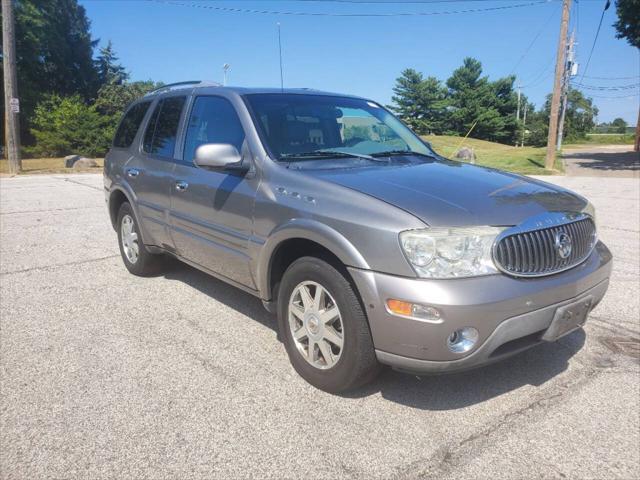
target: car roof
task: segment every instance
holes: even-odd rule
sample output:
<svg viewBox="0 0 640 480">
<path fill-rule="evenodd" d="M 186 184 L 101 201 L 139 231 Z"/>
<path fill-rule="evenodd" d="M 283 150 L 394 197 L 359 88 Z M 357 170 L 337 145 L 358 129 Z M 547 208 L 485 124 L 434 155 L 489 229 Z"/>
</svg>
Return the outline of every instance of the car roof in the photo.
<svg viewBox="0 0 640 480">
<path fill-rule="evenodd" d="M 148 98 L 176 92 L 184 93 L 184 89 L 191 92 L 214 93 L 234 93 L 238 95 L 259 94 L 295 94 L 335 96 L 357 98 L 363 98 L 358 96 L 338 93 L 330 92 L 307 88 L 270 88 L 248 87 L 223 86 L 215 82 L 197 81 L 190 81 L 165 85 L 145 94 L 143 98 Z"/>
</svg>

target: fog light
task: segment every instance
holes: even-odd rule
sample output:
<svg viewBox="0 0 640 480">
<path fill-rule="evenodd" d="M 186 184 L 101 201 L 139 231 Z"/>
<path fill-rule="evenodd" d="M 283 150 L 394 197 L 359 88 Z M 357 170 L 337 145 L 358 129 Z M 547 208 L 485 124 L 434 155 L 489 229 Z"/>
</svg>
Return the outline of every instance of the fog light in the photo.
<svg viewBox="0 0 640 480">
<path fill-rule="evenodd" d="M 472 327 L 464 327 L 453 332 L 447 339 L 447 345 L 450 351 L 454 353 L 463 353 L 467 352 L 473 348 L 477 341 L 479 336 L 478 331 Z"/>
<path fill-rule="evenodd" d="M 386 303 L 388 311 L 396 315 L 404 316 L 418 319 L 430 322 L 439 323 L 442 321 L 440 313 L 435 307 L 421 305 L 394 299 L 388 299 Z"/>
</svg>

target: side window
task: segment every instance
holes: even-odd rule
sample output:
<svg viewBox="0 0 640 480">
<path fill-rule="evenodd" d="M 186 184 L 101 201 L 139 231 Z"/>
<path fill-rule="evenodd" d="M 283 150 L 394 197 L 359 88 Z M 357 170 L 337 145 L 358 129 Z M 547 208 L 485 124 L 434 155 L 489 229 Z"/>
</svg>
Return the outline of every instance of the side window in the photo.
<svg viewBox="0 0 640 480">
<path fill-rule="evenodd" d="M 170 97 L 162 100 L 157 104 L 146 131 L 143 144 L 143 150 L 148 153 L 171 158 L 174 154 L 177 134 L 180 117 L 185 101 L 186 97 Z"/>
<path fill-rule="evenodd" d="M 147 101 L 136 104 L 128 110 L 123 118 L 117 131 L 113 143 L 114 147 L 123 148 L 127 148 L 131 146 L 139 127 L 151 103 Z"/>
<path fill-rule="evenodd" d="M 208 143 L 221 143 L 234 145 L 240 152 L 245 138 L 245 133 L 234 107 L 229 101 L 221 97 L 207 96 L 196 97 L 193 105 L 187 128 L 185 141 L 184 160 L 192 161 L 198 146 Z"/>
</svg>

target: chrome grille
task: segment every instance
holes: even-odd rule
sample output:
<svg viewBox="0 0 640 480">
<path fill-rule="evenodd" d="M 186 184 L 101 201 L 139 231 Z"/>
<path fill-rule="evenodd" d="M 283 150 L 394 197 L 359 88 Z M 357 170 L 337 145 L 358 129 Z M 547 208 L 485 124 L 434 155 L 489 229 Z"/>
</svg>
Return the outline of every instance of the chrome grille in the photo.
<svg viewBox="0 0 640 480">
<path fill-rule="evenodd" d="M 494 260 L 499 269 L 506 273 L 516 276 L 537 276 L 553 274 L 570 268 L 584 261 L 589 255 L 595 245 L 597 237 L 595 224 L 591 217 L 583 215 L 573 220 L 563 217 L 567 222 L 544 228 L 532 228 L 528 229 L 516 228 L 503 232 L 498 238 L 494 248 Z M 567 235 L 570 239 L 571 249 L 566 249 L 566 241 Z M 562 254 L 568 254 L 564 259 Z"/>
</svg>

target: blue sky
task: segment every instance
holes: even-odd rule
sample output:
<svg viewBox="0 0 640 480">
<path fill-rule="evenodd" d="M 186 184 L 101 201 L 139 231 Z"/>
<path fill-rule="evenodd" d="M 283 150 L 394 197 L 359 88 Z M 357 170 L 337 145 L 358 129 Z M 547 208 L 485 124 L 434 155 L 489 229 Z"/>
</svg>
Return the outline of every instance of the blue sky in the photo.
<svg viewBox="0 0 640 480">
<path fill-rule="evenodd" d="M 367 13 L 372 14 L 440 12 L 512 6 L 537 0 L 405 2 L 355 2 L 207 0 L 81 0 L 92 23 L 92 34 L 102 45 L 111 40 L 117 53 L 134 80 L 177 81 L 195 79 L 222 80 L 222 65 L 230 62 L 229 84 L 243 86 L 280 86 L 276 24 L 280 21 L 282 29 L 285 86 L 315 88 L 370 97 L 385 104 L 390 101 L 395 80 L 403 69 L 409 67 L 445 80 L 467 55 L 483 62 L 485 74 L 494 79 L 514 72 L 522 83 L 524 92 L 538 107 L 552 87 L 554 63 L 559 27 L 561 2 L 555 0 L 529 6 L 476 13 L 443 14 L 424 16 L 367 17 L 311 16 L 227 12 L 204 7 L 252 9 L 286 12 L 315 12 L 337 14 Z M 640 83 L 640 58 L 638 50 L 615 38 L 615 9 L 613 5 L 607 12 L 586 76 L 582 82 L 588 85 L 613 87 Z M 571 25 L 576 30 L 578 63 L 584 68 L 595 34 L 605 0 L 574 0 Z M 633 125 L 637 119 L 639 103 L 638 88 L 621 91 L 593 91 L 595 104 L 600 108 L 599 122 L 621 117 Z M 629 98 L 595 98 L 595 95 L 610 97 L 633 96 Z"/>
</svg>

